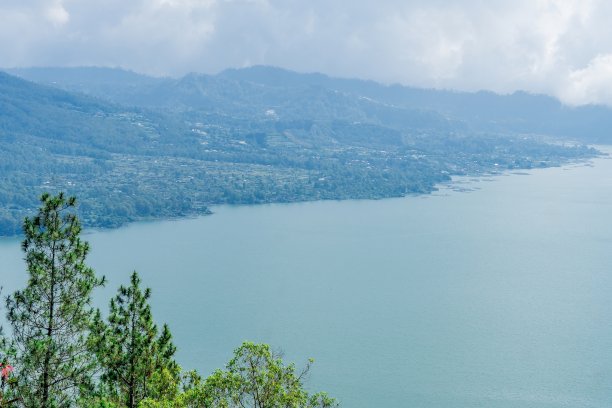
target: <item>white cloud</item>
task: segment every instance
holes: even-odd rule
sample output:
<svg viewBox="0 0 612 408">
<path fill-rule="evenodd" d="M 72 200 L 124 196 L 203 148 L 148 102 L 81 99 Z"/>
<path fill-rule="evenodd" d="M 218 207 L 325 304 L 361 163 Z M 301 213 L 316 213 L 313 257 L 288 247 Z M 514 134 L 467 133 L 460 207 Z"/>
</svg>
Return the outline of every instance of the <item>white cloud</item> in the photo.
<svg viewBox="0 0 612 408">
<path fill-rule="evenodd" d="M 567 85 L 563 87 L 560 97 L 569 104 L 578 105 L 592 103 L 599 103 L 610 104 L 612 101 L 612 54 L 607 54 L 603 55 L 598 55 L 590 61 L 585 68 L 572 71 L 569 75 Z"/>
<path fill-rule="evenodd" d="M 45 14 L 47 18 L 52 24 L 56 26 L 60 26 L 66 24 L 70 19 L 70 14 L 66 10 L 63 5 L 61 1 L 56 1 L 48 7 Z"/>
<path fill-rule="evenodd" d="M 334 0 L 1 0 L 0 5 L 0 66 L 59 65 L 96 65 L 121 66 L 145 73 L 179 75 L 192 71 L 215 72 L 225 68 L 257 64 L 276 65 L 301 71 L 319 71 L 338 76 L 358 77 L 418 86 L 509 92 L 519 89 L 556 95 L 569 103 L 595 102 L 612 104 L 612 95 L 604 89 L 611 88 L 606 71 L 612 50 L 612 3 L 604 0 L 465 0 L 461 2 L 446 0 L 354 0 L 350 2 Z"/>
</svg>

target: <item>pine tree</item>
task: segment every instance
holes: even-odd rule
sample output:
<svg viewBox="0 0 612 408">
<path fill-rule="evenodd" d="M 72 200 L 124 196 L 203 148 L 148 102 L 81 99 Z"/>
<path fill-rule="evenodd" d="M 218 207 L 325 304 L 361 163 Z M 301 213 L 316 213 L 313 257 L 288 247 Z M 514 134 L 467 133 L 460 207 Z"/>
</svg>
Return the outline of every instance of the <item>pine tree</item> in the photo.
<svg viewBox="0 0 612 408">
<path fill-rule="evenodd" d="M 76 198 L 72 197 L 66 198 L 63 193 L 53 196 L 45 193 L 41 197 L 41 207 L 35 217 L 25 219 L 23 227 L 25 236 L 22 246 L 25 256 L 29 278 L 26 289 L 16 292 L 7 299 L 8 320 L 12 328 L 13 338 L 17 350 L 18 378 L 18 392 L 25 407 L 54 408 L 74 406 L 81 392 L 90 387 L 96 362 L 87 351 L 87 337 L 93 314 L 91 303 L 92 290 L 104 284 L 104 279 L 97 278 L 93 270 L 84 264 L 90 246 L 80 239 L 81 225 L 75 213 Z"/>
<path fill-rule="evenodd" d="M 92 343 L 103 369 L 102 380 L 108 393 L 114 396 L 118 401 L 130 408 L 137 407 L 140 401 L 160 391 L 152 389 L 154 385 L 151 381 L 155 374 L 164 370 L 178 377 L 179 369 L 173 358 L 175 350 L 170 332 L 166 324 L 158 337 L 158 328 L 154 323 L 148 301 L 151 295 L 150 289 L 141 290 L 140 285 L 141 281 L 136 271 L 131 276 L 130 287 L 121 286 L 116 297 L 111 300 L 108 324 L 104 323 L 98 313 L 94 327 L 96 328 L 92 337 Z"/>
</svg>

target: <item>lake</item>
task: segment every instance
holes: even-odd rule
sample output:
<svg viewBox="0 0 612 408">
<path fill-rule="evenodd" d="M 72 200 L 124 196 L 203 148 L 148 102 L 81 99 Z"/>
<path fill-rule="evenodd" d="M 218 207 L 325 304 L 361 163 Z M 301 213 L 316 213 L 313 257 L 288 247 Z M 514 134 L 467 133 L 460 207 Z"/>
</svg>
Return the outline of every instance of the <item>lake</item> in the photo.
<svg viewBox="0 0 612 408">
<path fill-rule="evenodd" d="M 106 288 L 96 293 L 96 303 L 106 309 L 108 300 L 135 268 L 153 291 L 153 312 L 158 322 L 168 321 L 179 349 L 178 360 L 186 368 L 197 368 L 205 375 L 229 360 L 233 350 L 244 340 L 266 342 L 285 352 L 285 359 L 304 366 L 308 357 L 316 358 L 307 384 L 311 390 L 326 390 L 348 408 L 385 407 L 462 408 L 583 408 L 612 406 L 612 159 L 596 159 L 589 165 L 575 165 L 479 179 L 464 178 L 432 195 L 375 201 L 351 201 L 213 208 L 215 215 L 193 219 L 133 224 L 118 230 L 87 232 L 92 248 L 88 263 L 110 280 Z M 0 281 L 8 292 L 23 284 L 26 277 L 17 239 L 0 240 Z"/>
</svg>

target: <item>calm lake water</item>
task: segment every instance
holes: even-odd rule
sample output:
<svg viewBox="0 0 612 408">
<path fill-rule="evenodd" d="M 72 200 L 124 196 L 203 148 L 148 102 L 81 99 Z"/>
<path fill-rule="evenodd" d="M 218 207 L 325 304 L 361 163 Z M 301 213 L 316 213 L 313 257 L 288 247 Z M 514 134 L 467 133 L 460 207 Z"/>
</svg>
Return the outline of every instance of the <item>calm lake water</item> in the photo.
<svg viewBox="0 0 612 408">
<path fill-rule="evenodd" d="M 116 230 L 86 234 L 93 248 L 88 262 L 110 282 L 96 297 L 96 302 L 106 308 L 107 300 L 136 268 L 153 291 L 153 313 L 159 322 L 168 321 L 180 351 L 178 357 L 181 365 L 207 373 L 229 360 L 233 349 L 246 339 L 271 344 L 284 350 L 286 360 L 302 365 L 309 356 L 315 358 L 308 388 L 326 390 L 348 408 L 384 407 L 443 408 L 609 408 L 612 404 L 612 160 L 596 159 L 592 164 L 531 171 L 529 176 L 513 174 L 478 181 L 466 179 L 460 186 L 474 190 L 461 193 L 445 187 L 432 196 L 374 201 L 353 201 L 215 208 L 215 215 L 189 220 L 141 223 Z M 26 275 L 17 240 L 1 240 L 0 245 L 0 281 L 9 291 L 23 284 Z"/>
</svg>

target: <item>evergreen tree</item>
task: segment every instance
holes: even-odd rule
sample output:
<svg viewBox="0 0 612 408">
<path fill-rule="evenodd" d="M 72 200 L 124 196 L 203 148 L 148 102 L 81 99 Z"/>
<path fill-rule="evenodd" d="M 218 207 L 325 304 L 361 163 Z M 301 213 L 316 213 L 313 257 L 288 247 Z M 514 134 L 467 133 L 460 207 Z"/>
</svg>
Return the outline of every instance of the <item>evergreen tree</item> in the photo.
<svg viewBox="0 0 612 408">
<path fill-rule="evenodd" d="M 111 300 L 108 324 L 104 324 L 98 312 L 95 320 L 92 344 L 97 354 L 103 370 L 102 381 L 107 392 L 119 402 L 130 408 L 135 408 L 143 399 L 164 392 L 156 387 L 161 381 L 152 381 L 158 373 L 169 373 L 173 377 L 178 377 L 179 368 L 173 359 L 175 349 L 169 329 L 165 324 L 159 337 L 157 327 L 154 323 L 148 301 L 151 295 L 150 289 L 141 290 L 140 286 L 141 280 L 135 271 L 131 277 L 131 282 L 129 287 L 121 286 L 116 297 Z"/>
<path fill-rule="evenodd" d="M 36 217 L 25 219 L 23 227 L 25 238 L 22 244 L 29 275 L 27 286 L 24 290 L 16 292 L 7 299 L 8 320 L 12 328 L 13 340 L 16 348 L 18 368 L 18 393 L 26 407 L 39 408 L 57 408 L 74 406 L 81 392 L 89 388 L 95 367 L 95 361 L 87 351 L 87 335 L 93 315 L 91 296 L 93 289 L 104 284 L 104 279 L 97 278 L 93 270 L 84 264 L 90 246 L 80 239 L 81 225 L 75 213 L 76 198 L 72 197 L 66 198 L 63 193 L 53 196 L 45 193 L 41 197 L 41 206 Z"/>
</svg>

